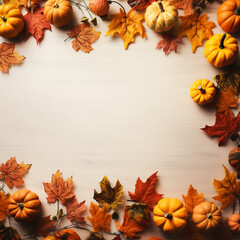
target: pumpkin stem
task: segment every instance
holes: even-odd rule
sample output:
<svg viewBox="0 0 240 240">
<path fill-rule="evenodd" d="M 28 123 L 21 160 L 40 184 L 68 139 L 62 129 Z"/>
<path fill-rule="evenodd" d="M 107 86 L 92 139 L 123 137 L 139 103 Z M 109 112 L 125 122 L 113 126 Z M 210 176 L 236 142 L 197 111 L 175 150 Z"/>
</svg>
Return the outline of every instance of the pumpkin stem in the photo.
<svg viewBox="0 0 240 240">
<path fill-rule="evenodd" d="M 59 8 L 59 6 L 57 2 L 55 2 L 53 6 L 55 8 Z"/>
<path fill-rule="evenodd" d="M 239 16 L 240 16 L 240 6 L 235 10 L 235 14 Z"/>
<path fill-rule="evenodd" d="M 208 219 L 212 219 L 212 214 L 210 213 L 208 213 L 207 216 Z"/>
<path fill-rule="evenodd" d="M 172 213 L 165 213 L 164 216 L 164 218 L 167 218 L 168 220 L 172 220 L 173 216 Z"/>
<path fill-rule="evenodd" d="M 18 206 L 22 211 L 24 207 L 24 203 L 17 203 Z"/>
<path fill-rule="evenodd" d="M 205 94 L 206 92 L 206 90 L 202 88 L 201 84 L 200 86 L 198 86 L 199 91 L 200 89 L 201 94 Z"/>
<path fill-rule="evenodd" d="M 5 16 L 1 16 L 1 17 L 4 23 L 5 21 L 6 23 L 7 19 Z"/>
<path fill-rule="evenodd" d="M 221 49 L 225 48 L 224 47 L 224 41 L 226 37 L 226 33 L 224 33 L 221 39 L 219 47 Z"/>
<path fill-rule="evenodd" d="M 163 7 L 163 5 L 161 1 L 158 1 L 158 4 L 161 12 L 164 12 L 165 11 Z"/>
</svg>

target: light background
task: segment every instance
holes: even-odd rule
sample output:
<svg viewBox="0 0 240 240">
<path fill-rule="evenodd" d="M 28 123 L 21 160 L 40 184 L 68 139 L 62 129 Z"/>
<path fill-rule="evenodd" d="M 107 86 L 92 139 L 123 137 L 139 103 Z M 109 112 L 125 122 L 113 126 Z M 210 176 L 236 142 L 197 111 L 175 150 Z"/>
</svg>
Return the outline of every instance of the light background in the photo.
<svg viewBox="0 0 240 240">
<path fill-rule="evenodd" d="M 212 80 L 215 74 L 221 72 L 208 63 L 203 54 L 204 48 L 200 46 L 193 55 L 188 38 L 183 38 L 183 44 L 180 44 L 178 54 L 171 52 L 168 57 L 160 50 L 154 49 L 161 37 L 146 27 L 147 38 L 136 37 L 136 43 L 130 45 L 128 50 L 124 51 L 122 39 L 103 36 L 107 31 L 107 24 L 99 18 L 96 30 L 102 32 L 100 39 L 93 46 L 95 50 L 88 54 L 73 51 L 70 40 L 65 42 L 67 29 L 58 29 L 52 26 L 52 32 L 45 31 L 44 40 L 37 46 L 34 38 L 30 37 L 26 42 L 16 43 L 16 50 L 27 58 L 21 66 L 11 68 L 9 74 L 0 73 L 0 162 L 4 162 L 15 155 L 18 162 L 32 163 L 31 171 L 25 177 L 25 187 L 38 193 L 43 204 L 44 215 L 55 214 L 56 206 L 47 204 L 42 182 L 50 182 L 52 174 L 59 169 L 65 179 L 72 176 L 75 184 L 75 192 L 79 201 L 85 200 L 88 207 L 93 200 L 93 189 L 100 191 L 98 184 L 106 174 L 113 186 L 118 178 L 124 187 L 125 198 L 128 190 L 133 193 L 137 176 L 144 180 L 158 170 L 159 182 L 156 190 L 168 197 L 175 197 L 182 199 L 181 195 L 186 194 L 190 184 L 205 194 L 207 201 L 217 194 L 211 181 L 224 178 L 223 162 L 230 170 L 228 163 L 228 152 L 236 145 L 229 140 L 226 146 L 218 147 L 216 140 L 210 138 L 199 129 L 207 124 L 212 126 L 215 121 L 215 110 L 199 106 L 193 102 L 189 95 L 189 87 L 196 79 L 205 78 Z M 207 7 L 208 19 L 217 23 L 213 33 L 223 33 L 216 21 L 216 11 L 219 4 L 214 2 Z M 155 226 L 142 237 L 146 240 L 148 236 L 161 236 L 160 232 Z M 77 16 L 76 23 L 81 17 L 81 12 L 75 7 L 74 12 Z M 111 12 L 117 12 L 119 8 L 111 4 Z M 124 1 L 123 4 L 129 11 L 129 7 Z M 0 37 L 0 42 L 6 41 Z"/>
</svg>

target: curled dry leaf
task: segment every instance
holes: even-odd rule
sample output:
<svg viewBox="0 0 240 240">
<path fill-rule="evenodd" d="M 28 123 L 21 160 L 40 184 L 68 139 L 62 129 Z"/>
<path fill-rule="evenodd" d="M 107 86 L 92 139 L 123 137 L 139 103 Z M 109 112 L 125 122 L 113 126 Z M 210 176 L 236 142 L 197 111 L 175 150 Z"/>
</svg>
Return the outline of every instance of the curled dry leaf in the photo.
<svg viewBox="0 0 240 240">
<path fill-rule="evenodd" d="M 24 184 L 24 182 L 22 179 L 22 178 L 29 170 L 31 166 L 31 164 L 24 164 L 24 162 L 23 162 L 20 164 L 18 164 L 15 157 L 12 158 L 5 163 L 7 164 L 2 163 L 0 167 L 0 172 L 1 172 L 0 176 L 0 180 L 4 180 L 6 185 L 10 188 L 14 187 L 12 186 L 16 186 L 18 187 Z"/>
<path fill-rule="evenodd" d="M 73 186 L 73 184 L 72 177 L 67 179 L 68 180 L 64 181 L 61 174 L 59 170 L 55 173 L 57 174 L 53 174 L 52 177 L 51 183 L 43 183 L 45 192 L 49 195 L 48 196 L 47 199 L 48 203 L 53 203 L 57 200 L 59 200 L 64 206 L 68 199 L 75 197 L 75 196 L 72 190 Z"/>
<path fill-rule="evenodd" d="M 0 71 L 5 72 L 3 73 L 8 73 L 12 65 L 21 64 L 25 57 L 23 56 L 18 55 L 18 52 L 14 52 L 15 46 L 15 44 L 9 44 L 4 42 L 0 44 Z"/>
<path fill-rule="evenodd" d="M 1 190 L 0 192 L 0 222 L 6 219 L 6 214 L 7 216 L 11 215 L 9 213 L 9 208 L 8 210 L 10 196 L 9 192 L 8 194 L 4 194 Z"/>
<path fill-rule="evenodd" d="M 92 26 L 88 23 L 81 23 L 72 29 L 70 33 L 67 33 L 70 38 L 74 38 L 74 40 L 72 42 L 72 48 L 76 51 L 80 50 L 86 53 L 88 53 L 95 49 L 93 49 L 91 44 L 95 42 L 100 36 L 101 32 L 99 32 L 95 31 L 94 27 Z"/>
</svg>

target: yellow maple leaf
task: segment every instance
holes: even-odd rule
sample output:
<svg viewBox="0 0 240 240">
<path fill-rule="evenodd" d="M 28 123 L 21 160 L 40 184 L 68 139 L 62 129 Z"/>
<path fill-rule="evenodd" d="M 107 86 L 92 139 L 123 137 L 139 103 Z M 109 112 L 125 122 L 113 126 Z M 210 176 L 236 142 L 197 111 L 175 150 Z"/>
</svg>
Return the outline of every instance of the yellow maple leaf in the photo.
<svg viewBox="0 0 240 240">
<path fill-rule="evenodd" d="M 0 221 L 6 220 L 5 219 L 7 214 L 8 216 L 9 214 L 9 209 L 8 211 L 9 201 L 10 196 L 9 192 L 8 194 L 4 194 L 1 190 L 0 193 Z"/>
<path fill-rule="evenodd" d="M 135 35 L 140 34 L 143 39 L 146 35 L 144 26 L 142 24 L 142 20 L 143 22 L 144 18 L 143 14 L 135 14 L 133 9 L 131 9 L 126 15 L 125 13 L 121 8 L 120 11 L 121 12 L 110 15 L 110 16 L 112 20 L 110 24 L 108 26 L 109 29 L 105 36 L 110 36 L 108 35 L 116 36 L 120 36 L 123 40 L 124 44 L 124 48 L 127 49 L 129 44 L 133 42 L 135 42 Z"/>
<path fill-rule="evenodd" d="M 209 39 L 213 34 L 212 29 L 216 26 L 214 22 L 208 22 L 207 19 L 207 14 L 201 15 L 200 18 L 196 12 L 194 14 L 185 16 L 180 16 L 182 22 L 179 27 L 178 33 L 178 37 L 187 36 L 191 43 L 192 47 L 192 52 L 194 53 L 197 47 L 202 46 L 204 40 Z"/>
</svg>

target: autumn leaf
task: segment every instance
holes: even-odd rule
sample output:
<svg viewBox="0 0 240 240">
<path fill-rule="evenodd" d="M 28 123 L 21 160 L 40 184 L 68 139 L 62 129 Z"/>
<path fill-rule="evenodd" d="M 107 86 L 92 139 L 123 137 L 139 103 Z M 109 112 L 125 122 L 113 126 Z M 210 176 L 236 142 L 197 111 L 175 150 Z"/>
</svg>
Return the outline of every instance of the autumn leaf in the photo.
<svg viewBox="0 0 240 240">
<path fill-rule="evenodd" d="M 235 95 L 239 95 L 240 91 L 240 72 L 238 68 L 238 71 L 235 71 L 235 70 L 220 74 L 216 75 L 214 78 L 214 80 L 224 89 L 228 89 L 231 85 L 232 89 L 232 90 Z M 237 67 L 240 68 L 240 66 Z"/>
<path fill-rule="evenodd" d="M 192 2 L 194 1 L 190 0 L 170 0 L 170 1 L 173 5 L 175 7 L 178 9 L 183 9 L 184 11 L 184 15 L 191 15 L 193 12 L 193 4 Z"/>
<path fill-rule="evenodd" d="M 91 223 L 95 232 L 99 232 L 102 230 L 104 230 L 106 232 L 110 232 L 110 223 L 112 219 L 112 216 L 106 211 L 105 207 L 101 208 L 97 205 L 92 202 L 91 202 L 89 211 L 92 216 L 93 217 L 87 217 L 87 218 Z"/>
<path fill-rule="evenodd" d="M 0 193 L 0 222 L 6 219 L 6 215 L 9 216 L 9 212 L 8 208 L 9 204 L 10 194 L 8 193 L 9 194 L 4 194 L 1 190 Z"/>
<path fill-rule="evenodd" d="M 217 107 L 217 112 L 222 112 L 226 113 L 226 112 L 231 110 L 231 108 L 237 108 L 238 99 L 240 99 L 234 95 L 233 92 L 232 87 L 229 87 L 226 91 L 222 89 L 219 90 L 215 98 L 213 105 Z"/>
<path fill-rule="evenodd" d="M 23 56 L 18 55 L 18 52 L 14 52 L 15 46 L 15 44 L 10 44 L 3 42 L 4 43 L 0 44 L 0 71 L 5 72 L 3 73 L 8 73 L 12 65 L 21 64 L 25 57 Z"/>
<path fill-rule="evenodd" d="M 168 55 L 170 51 L 174 51 L 176 54 L 177 52 L 178 43 L 180 43 L 182 42 L 182 38 L 178 37 L 175 35 L 167 33 L 163 33 L 162 36 L 163 40 L 160 40 L 157 44 L 156 50 L 157 49 L 161 49 L 162 47 L 165 54 L 166 55 Z"/>
<path fill-rule="evenodd" d="M 143 10 L 148 6 L 156 0 L 127 0 L 127 1 L 131 8 L 132 8 L 136 10 L 142 11 Z"/>
<path fill-rule="evenodd" d="M 118 179 L 114 188 L 112 188 L 110 183 L 107 177 L 105 175 L 103 179 L 100 183 L 101 191 L 101 193 L 98 193 L 95 189 L 94 192 L 94 196 L 93 198 L 98 202 L 100 207 L 101 207 L 105 206 L 106 210 L 106 211 L 110 211 L 111 207 L 114 211 L 117 211 L 118 205 L 124 203 L 124 200 L 121 200 L 121 197 L 123 193 L 123 187 L 120 183 Z"/>
<path fill-rule="evenodd" d="M 91 43 L 94 43 L 100 36 L 101 32 L 99 32 L 95 31 L 94 27 L 89 24 L 90 23 L 81 23 L 72 29 L 70 33 L 67 33 L 70 38 L 74 38 L 73 42 L 72 43 L 72 48 L 76 51 L 80 50 L 86 53 L 88 53 L 93 50 Z"/>
<path fill-rule="evenodd" d="M 54 231 L 53 230 L 54 225 L 55 227 L 56 222 L 57 221 L 53 220 L 49 217 L 51 217 L 50 215 L 42 218 L 38 218 L 38 219 L 34 221 L 34 225 L 33 226 L 34 230 L 33 231 L 38 234 L 44 237 L 48 236 L 50 232 Z"/>
<path fill-rule="evenodd" d="M 209 126 L 207 125 L 203 128 L 200 129 L 202 130 L 208 134 L 210 136 L 215 136 L 220 137 L 216 140 L 219 142 L 219 146 L 226 142 L 227 139 L 230 134 L 234 134 L 237 136 L 238 136 L 237 129 L 238 131 L 240 118 L 239 113 L 238 114 L 235 118 L 231 110 L 225 114 L 223 113 L 216 113 L 216 120 L 214 125 L 213 126 Z"/>
<path fill-rule="evenodd" d="M 214 22 L 208 22 L 207 19 L 207 14 L 201 15 L 199 18 L 196 12 L 192 15 L 182 16 L 180 16 L 182 22 L 179 27 L 178 34 L 179 37 L 187 36 L 192 46 L 192 52 L 194 53 L 197 47 L 202 46 L 204 40 L 209 39 L 213 34 L 212 29 L 216 26 Z"/>
<path fill-rule="evenodd" d="M 23 182 L 22 178 L 29 170 L 31 166 L 31 164 L 24 164 L 24 162 L 23 162 L 20 164 L 18 164 L 15 157 L 12 158 L 5 163 L 7 164 L 2 163 L 0 167 L 0 172 L 1 172 L 0 176 L 0 180 L 3 180 L 5 183 L 9 188 L 13 188 L 13 186 L 17 186 L 18 187 L 23 185 L 24 184 L 24 180 Z"/>
<path fill-rule="evenodd" d="M 33 13 L 30 12 L 28 13 L 23 17 L 25 25 L 24 29 L 25 35 L 25 39 L 27 39 L 30 34 L 32 34 L 36 40 L 37 44 L 43 40 L 44 34 L 44 30 L 48 29 L 49 30 L 51 31 L 51 26 L 47 21 L 43 13 L 44 7 L 40 8 L 38 7 L 33 10 Z"/>
<path fill-rule="evenodd" d="M 195 206 L 196 206 L 204 201 L 204 197 L 203 193 L 199 194 L 198 195 L 196 188 L 195 190 L 191 184 L 189 187 L 189 188 L 188 192 L 186 196 L 182 195 L 185 205 L 186 208 L 189 213 L 192 213 Z"/>
<path fill-rule="evenodd" d="M 236 182 L 236 177 L 234 172 L 230 173 L 228 169 L 223 165 L 225 171 L 225 175 L 224 179 L 220 180 L 218 180 L 214 179 L 213 184 L 216 189 L 217 193 L 218 191 L 219 195 L 212 198 L 214 199 L 221 202 L 222 204 L 221 209 L 223 209 L 229 205 L 229 204 L 233 206 L 235 201 L 236 195 L 239 195 L 240 193 L 239 188 L 240 182 Z"/>
<path fill-rule="evenodd" d="M 143 39 L 146 35 L 144 26 L 142 24 L 142 20 L 143 22 L 144 18 L 143 14 L 135 14 L 133 9 L 131 9 L 126 15 L 125 13 L 121 8 L 119 13 L 111 14 L 110 16 L 112 20 L 111 22 L 108 26 L 109 29 L 105 36 L 110 36 L 108 35 L 116 36 L 120 36 L 123 40 L 124 44 L 124 48 L 127 49 L 129 44 L 135 42 L 134 37 L 138 34 L 140 34 Z"/>
<path fill-rule="evenodd" d="M 83 223 L 85 223 L 85 220 L 83 216 L 82 215 L 86 210 L 85 201 L 78 203 L 76 197 L 74 197 L 66 201 L 67 218 L 71 221 L 75 221 Z"/>
<path fill-rule="evenodd" d="M 162 198 L 163 194 L 160 194 L 156 193 L 155 188 L 155 186 L 158 180 L 157 176 L 156 178 L 157 172 L 156 172 L 148 178 L 146 182 L 142 182 L 142 181 L 139 177 L 137 180 L 135 187 L 135 191 L 134 193 L 128 192 L 131 199 L 132 200 L 137 201 L 141 203 L 147 203 L 150 209 L 153 209 L 153 206 Z"/>
<path fill-rule="evenodd" d="M 48 203 L 53 203 L 57 200 L 59 200 L 64 206 L 67 200 L 72 198 L 75 196 L 72 190 L 73 186 L 73 184 L 72 177 L 67 179 L 68 180 L 64 181 L 61 174 L 59 170 L 55 173 L 57 174 L 53 174 L 52 177 L 51 183 L 43 183 L 45 192 L 49 195 L 48 196 L 47 199 Z"/>
</svg>

